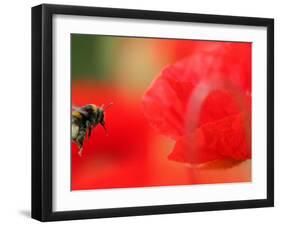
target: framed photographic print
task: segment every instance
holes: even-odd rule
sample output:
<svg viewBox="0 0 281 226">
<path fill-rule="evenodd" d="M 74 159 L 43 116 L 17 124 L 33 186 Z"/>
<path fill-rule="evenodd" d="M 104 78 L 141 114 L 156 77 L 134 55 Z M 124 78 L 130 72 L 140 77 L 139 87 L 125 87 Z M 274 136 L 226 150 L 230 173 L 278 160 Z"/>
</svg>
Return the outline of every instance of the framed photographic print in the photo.
<svg viewBox="0 0 281 226">
<path fill-rule="evenodd" d="M 274 23 L 274 19 L 152 11 L 43 4 L 32 8 L 32 217 L 41 221 L 48 221 L 142 215 L 274 206 L 274 160 Z"/>
</svg>

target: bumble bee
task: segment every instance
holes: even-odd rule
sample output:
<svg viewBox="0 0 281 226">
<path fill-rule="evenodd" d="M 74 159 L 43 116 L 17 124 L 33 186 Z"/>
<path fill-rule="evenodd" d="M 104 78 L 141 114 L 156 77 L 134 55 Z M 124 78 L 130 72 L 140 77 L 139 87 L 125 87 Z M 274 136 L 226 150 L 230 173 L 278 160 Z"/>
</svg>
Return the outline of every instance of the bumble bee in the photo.
<svg viewBox="0 0 281 226">
<path fill-rule="evenodd" d="M 99 124 L 106 130 L 105 124 L 104 113 L 106 109 L 112 105 L 112 103 L 111 103 L 105 107 L 103 105 L 99 107 L 93 104 L 86 105 L 82 107 L 78 107 L 74 106 L 72 108 L 72 142 L 76 143 L 78 145 L 79 151 L 78 153 L 80 157 L 82 155 L 84 139 L 85 139 L 87 132 L 88 134 L 88 138 L 90 138 L 92 130 L 93 129 Z"/>
</svg>

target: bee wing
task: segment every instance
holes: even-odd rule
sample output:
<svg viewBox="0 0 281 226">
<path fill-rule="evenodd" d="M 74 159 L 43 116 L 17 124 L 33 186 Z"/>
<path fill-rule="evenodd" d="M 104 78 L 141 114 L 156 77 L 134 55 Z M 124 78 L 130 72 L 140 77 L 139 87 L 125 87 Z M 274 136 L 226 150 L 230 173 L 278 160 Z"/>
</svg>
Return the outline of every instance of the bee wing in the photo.
<svg viewBox="0 0 281 226">
<path fill-rule="evenodd" d="M 81 109 L 81 108 L 74 105 L 72 105 L 72 110 L 75 111 L 79 112 L 80 113 L 86 117 L 88 117 L 89 113 L 88 112 Z"/>
<path fill-rule="evenodd" d="M 75 111 L 81 108 L 75 105 L 72 105 L 72 110 L 76 110 Z"/>
</svg>

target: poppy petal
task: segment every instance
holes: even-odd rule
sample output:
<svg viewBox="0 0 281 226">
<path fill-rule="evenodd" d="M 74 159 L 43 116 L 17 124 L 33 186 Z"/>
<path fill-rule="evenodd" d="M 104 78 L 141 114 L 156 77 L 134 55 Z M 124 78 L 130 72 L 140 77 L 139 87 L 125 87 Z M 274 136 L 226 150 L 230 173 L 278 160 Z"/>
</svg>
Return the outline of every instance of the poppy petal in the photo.
<svg viewBox="0 0 281 226">
<path fill-rule="evenodd" d="M 176 143 L 174 148 L 172 152 L 168 157 L 169 159 L 174 160 L 180 162 L 185 162 L 195 164 L 205 163 L 211 161 L 223 159 L 245 160 L 251 158 L 251 148 L 250 140 L 250 136 L 245 129 L 247 122 L 245 119 L 245 114 L 241 113 L 235 115 L 229 116 L 215 122 L 206 123 L 195 131 L 184 136 L 179 139 Z"/>
</svg>

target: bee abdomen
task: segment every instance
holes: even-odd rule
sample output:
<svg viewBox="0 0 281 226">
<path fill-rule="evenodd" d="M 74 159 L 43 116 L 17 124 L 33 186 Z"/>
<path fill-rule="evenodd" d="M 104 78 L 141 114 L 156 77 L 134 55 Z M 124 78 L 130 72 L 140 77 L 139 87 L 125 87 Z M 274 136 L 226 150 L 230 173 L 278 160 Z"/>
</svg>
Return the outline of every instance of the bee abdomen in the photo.
<svg viewBox="0 0 281 226">
<path fill-rule="evenodd" d="M 72 124 L 72 138 L 74 141 L 77 137 L 79 133 L 79 126 L 77 124 L 73 123 Z"/>
</svg>

